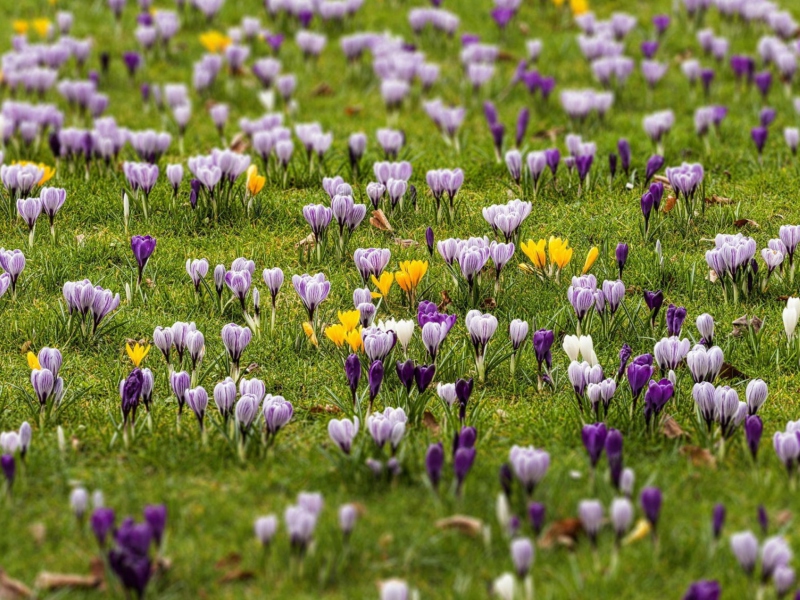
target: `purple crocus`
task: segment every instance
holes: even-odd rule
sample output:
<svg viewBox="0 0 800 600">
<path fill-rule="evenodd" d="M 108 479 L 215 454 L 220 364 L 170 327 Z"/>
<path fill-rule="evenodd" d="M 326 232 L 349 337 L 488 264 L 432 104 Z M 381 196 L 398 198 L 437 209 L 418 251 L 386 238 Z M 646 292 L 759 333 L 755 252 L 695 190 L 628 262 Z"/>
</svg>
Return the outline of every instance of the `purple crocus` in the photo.
<svg viewBox="0 0 800 600">
<path fill-rule="evenodd" d="M 662 494 L 660 489 L 656 487 L 648 487 L 642 490 L 640 497 L 640 503 L 643 511 L 647 519 L 650 523 L 654 531 L 655 531 L 659 518 L 662 504 Z"/>
<path fill-rule="evenodd" d="M 382 361 L 376 359 L 371 365 L 368 371 L 368 382 L 370 401 L 370 411 L 371 413 L 374 401 L 380 391 L 384 376 L 384 369 Z"/>
<path fill-rule="evenodd" d="M 131 248 L 137 263 L 138 270 L 137 285 L 141 286 L 143 271 L 157 244 L 156 239 L 148 235 L 142 236 L 137 236 L 131 237 Z"/>
<path fill-rule="evenodd" d="M 144 598 L 144 592 L 152 574 L 152 562 L 149 554 L 149 550 L 153 537 L 152 528 L 146 523 L 136 524 L 132 518 L 127 518 L 114 533 L 114 547 L 109 551 L 108 558 L 110 568 L 119 579 L 125 589 L 132 591 L 140 598 Z"/>
<path fill-rule="evenodd" d="M 654 154 L 647 160 L 645 175 L 645 180 L 644 185 L 647 186 L 654 175 L 663 167 L 665 160 L 663 156 L 658 154 Z"/>
<path fill-rule="evenodd" d="M 583 444 L 589 456 L 591 466 L 594 470 L 602 454 L 605 445 L 607 434 L 607 429 L 603 422 L 584 425 L 582 432 L 582 438 Z"/>
<path fill-rule="evenodd" d="M 657 382 L 653 380 L 650 381 L 644 397 L 644 412 L 646 424 L 649 426 L 653 417 L 657 418 L 666 404 L 672 397 L 674 393 L 673 383 L 668 379 L 664 378 Z"/>
<path fill-rule="evenodd" d="M 554 342 L 554 331 L 545 329 L 539 329 L 533 333 L 533 346 L 537 361 L 539 373 L 542 374 L 542 364 L 546 365 L 547 370 L 552 369 L 552 358 L 551 349 Z"/>
<path fill-rule="evenodd" d="M 768 134 L 768 129 L 762 126 L 758 126 L 751 129 L 751 137 L 756 147 L 760 159 L 763 153 L 763 150 L 767 140 Z"/>
<path fill-rule="evenodd" d="M 425 466 L 428 477 L 433 488 L 437 490 L 441 477 L 441 473 L 444 462 L 444 455 L 443 446 L 441 442 L 435 444 L 431 444 L 428 448 L 425 459 Z"/>
<path fill-rule="evenodd" d="M 756 460 L 763 431 L 763 423 L 761 419 L 758 415 L 753 415 L 745 418 L 744 425 L 745 439 L 754 461 Z"/>
</svg>

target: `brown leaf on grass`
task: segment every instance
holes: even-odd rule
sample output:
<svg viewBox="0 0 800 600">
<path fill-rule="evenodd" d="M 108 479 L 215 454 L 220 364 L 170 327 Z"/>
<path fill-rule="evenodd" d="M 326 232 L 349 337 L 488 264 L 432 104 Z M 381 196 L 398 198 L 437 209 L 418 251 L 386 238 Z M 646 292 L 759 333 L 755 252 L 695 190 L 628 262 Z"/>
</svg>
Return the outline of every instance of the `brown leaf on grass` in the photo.
<svg viewBox="0 0 800 600">
<path fill-rule="evenodd" d="M 787 525 L 791 521 L 793 516 L 791 510 L 785 509 L 787 510 L 782 510 L 777 513 L 775 517 L 776 524 L 780 527 Z"/>
<path fill-rule="evenodd" d="M 661 425 L 661 433 L 668 438 L 673 439 L 688 435 L 686 433 L 675 420 L 672 416 L 666 415 Z"/>
<path fill-rule="evenodd" d="M 653 179 L 654 182 L 661 182 L 665 187 L 669 187 L 671 190 L 671 187 L 669 181 L 665 176 L 661 175 L 654 175 L 652 179 Z"/>
<path fill-rule="evenodd" d="M 22 355 L 26 355 L 28 351 L 30 351 L 31 345 L 32 347 L 32 341 L 30 340 L 26 340 L 21 347 L 20 352 Z"/>
<path fill-rule="evenodd" d="M 728 205 L 733 203 L 733 200 L 729 198 L 716 195 L 709 196 L 704 199 L 706 204 L 713 205 L 713 204 L 720 205 Z"/>
<path fill-rule="evenodd" d="M 482 521 L 476 518 L 464 515 L 454 515 L 449 517 L 443 518 L 436 521 L 436 528 L 444 530 L 455 530 L 474 537 L 480 535 L 483 525 Z"/>
<path fill-rule="evenodd" d="M 497 58 L 498 60 L 506 62 L 517 62 L 517 58 L 511 53 L 504 50 L 498 51 Z"/>
<path fill-rule="evenodd" d="M 337 414 L 341 412 L 339 408 L 333 405 L 326 404 L 324 405 L 315 405 L 310 408 L 309 412 L 313 414 Z"/>
<path fill-rule="evenodd" d="M 244 371 L 245 374 L 251 374 L 260 370 L 260 366 L 259 364 L 255 362 L 250 362 L 252 363 L 248 364 Z"/>
<path fill-rule="evenodd" d="M 709 270 L 709 272 L 707 278 L 711 283 L 715 283 L 718 279 L 718 277 L 717 273 L 713 270 Z"/>
<path fill-rule="evenodd" d="M 345 114 L 348 116 L 354 116 L 362 112 L 362 107 L 360 106 L 348 106 L 346 107 L 345 108 Z"/>
<path fill-rule="evenodd" d="M 422 421 L 423 425 L 431 431 L 434 435 L 438 435 L 440 431 L 440 426 L 435 416 L 431 412 L 426 410 L 423 415 L 423 419 Z"/>
<path fill-rule="evenodd" d="M 540 548 L 551 548 L 557 544 L 572 548 L 577 541 L 578 537 L 583 529 L 580 520 L 576 518 L 567 518 L 555 522 L 547 529 L 539 543 Z"/>
<path fill-rule="evenodd" d="M 742 228 L 746 226 L 756 229 L 759 229 L 760 227 L 758 223 L 750 219 L 739 219 L 734 221 L 734 225 L 739 228 Z"/>
<path fill-rule="evenodd" d="M 295 244 L 295 248 L 303 247 L 307 246 L 314 247 L 316 240 L 314 234 L 310 233 L 309 235 L 297 243 Z"/>
<path fill-rule="evenodd" d="M 547 139 L 552 143 L 556 143 L 560 135 L 565 131 L 565 127 L 554 127 L 549 129 L 536 131 L 533 136 L 534 139 Z"/>
<path fill-rule="evenodd" d="M 668 213 L 675 207 L 677 200 L 675 196 L 668 196 L 664 201 L 661 210 L 664 213 Z"/>
<path fill-rule="evenodd" d="M 751 327 L 756 335 L 760 330 L 763 323 L 761 319 L 755 316 L 749 318 L 745 315 L 734 320 L 732 324 L 734 328 L 730 336 L 739 337 L 748 332 Z"/>
<path fill-rule="evenodd" d="M 452 303 L 448 290 L 443 290 L 441 293 L 441 301 L 436 309 L 440 312 L 444 312 L 448 306 Z"/>
<path fill-rule="evenodd" d="M 47 531 L 45 524 L 41 522 L 36 522 L 30 525 L 29 530 L 33 538 L 35 543 L 40 546 L 45 542 Z"/>
<path fill-rule="evenodd" d="M 329 96 L 334 94 L 334 92 L 330 85 L 324 82 L 322 82 L 312 91 L 312 95 L 316 97 L 323 96 Z"/>
<path fill-rule="evenodd" d="M 10 578 L 3 569 L 0 568 L 0 600 L 19 600 L 27 598 L 33 598 L 33 593 L 25 584 L 20 581 Z"/>
<path fill-rule="evenodd" d="M 749 379 L 746 375 L 731 364 L 727 362 L 723 362 L 723 364 L 721 368 L 718 376 L 722 379 Z"/>
<path fill-rule="evenodd" d="M 370 224 L 380 230 L 385 231 L 394 232 L 385 214 L 381 209 L 373 210 L 372 216 L 370 218 Z"/>
<path fill-rule="evenodd" d="M 410 239 L 394 238 L 393 241 L 400 246 L 405 249 L 413 247 L 420 245 L 416 240 Z"/>
<path fill-rule="evenodd" d="M 685 445 L 680 448 L 680 454 L 688 458 L 695 467 L 705 467 L 716 468 L 716 459 L 707 449 L 690 445 Z"/>
<path fill-rule="evenodd" d="M 35 583 L 37 589 L 50 591 L 67 588 L 95 588 L 100 586 L 103 581 L 102 576 L 98 577 L 97 574 L 86 575 L 68 574 L 42 572 L 37 575 Z"/>
<path fill-rule="evenodd" d="M 223 584 L 241 581 L 246 581 L 254 578 L 255 574 L 253 571 L 240 569 L 236 568 L 229 571 L 224 574 L 219 578 L 218 583 Z"/>
<path fill-rule="evenodd" d="M 493 297 L 489 297 L 484 300 L 483 300 L 481 304 L 482 308 L 487 309 L 492 309 L 496 308 L 497 304 L 495 299 Z"/>
<path fill-rule="evenodd" d="M 520 32 L 524 35 L 529 35 L 530 33 L 530 28 L 528 24 L 526 23 L 521 23 L 520 22 L 519 27 Z"/>
<path fill-rule="evenodd" d="M 247 135 L 242 132 L 239 132 L 233 137 L 229 146 L 229 149 L 235 152 L 240 153 L 246 153 L 249 148 L 249 141 Z"/>
<path fill-rule="evenodd" d="M 229 569 L 229 568 L 238 566 L 241 562 L 242 558 L 241 554 L 235 552 L 231 552 L 217 561 L 214 566 L 215 569 L 220 570 Z"/>
</svg>

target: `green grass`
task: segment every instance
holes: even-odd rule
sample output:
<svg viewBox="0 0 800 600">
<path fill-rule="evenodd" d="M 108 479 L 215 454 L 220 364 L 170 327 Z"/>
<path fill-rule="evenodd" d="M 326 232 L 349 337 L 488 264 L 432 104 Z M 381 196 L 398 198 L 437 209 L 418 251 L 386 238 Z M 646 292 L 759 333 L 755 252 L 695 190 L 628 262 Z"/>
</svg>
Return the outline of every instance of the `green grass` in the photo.
<svg viewBox="0 0 800 600">
<path fill-rule="evenodd" d="M 32 451 L 0 516 L 0 567 L 30 585 L 41 570 L 83 574 L 97 550 L 90 532 L 78 527 L 67 500 L 73 485 L 102 490 L 118 516 L 139 515 L 145 503 L 166 503 L 169 511 L 166 550 L 173 567 L 151 585 L 153 598 L 373 598 L 380 580 L 399 576 L 419 590 L 422 598 L 483 598 L 490 581 L 511 568 L 507 540 L 496 522 L 497 473 L 513 444 L 541 446 L 550 452 L 553 466 L 535 496 L 547 505 L 548 521 L 575 516 L 580 499 L 598 497 L 607 507 L 614 496 L 603 459 L 596 485 L 592 486 L 560 338 L 574 332 L 574 318 L 566 300 L 566 283 L 542 282 L 509 267 L 494 311 L 501 323 L 492 347 L 501 348 L 513 317 L 556 330 L 556 391 L 536 392 L 535 359 L 528 344 L 512 379 L 504 362 L 474 391 L 478 457 L 460 500 L 445 487 L 437 498 L 424 483 L 424 450 L 430 442 L 451 440 L 438 401 L 428 404 L 442 428 L 410 427 L 400 451 L 403 473 L 394 481 L 376 481 L 362 464 L 343 464 L 327 436 L 329 394 L 348 393 L 338 354 L 321 335 L 319 351 L 304 343 L 301 306 L 288 280 L 295 273 L 324 271 L 334 284 L 321 316 L 328 323 L 349 306 L 358 275 L 350 258 L 304 265 L 295 244 L 309 234 L 300 209 L 306 203 L 324 201 L 318 175 L 307 175 L 296 152 L 297 172 L 286 190 L 271 184 L 262 192 L 265 214 L 251 221 L 238 214 L 217 224 L 197 222 L 188 207 L 188 183 L 182 189 L 180 210 L 169 210 L 170 191 L 163 177 L 152 196 L 149 223 L 134 206 L 128 233 L 154 235 L 159 243 L 145 274 L 153 283 L 126 303 L 123 286 L 135 280 L 135 265 L 123 224 L 121 168 L 84 175 L 62 164 L 52 184 L 67 188 L 67 201 L 57 220 L 60 241 L 52 244 L 42 223 L 31 251 L 23 223 L 0 219 L 2 246 L 24 248 L 28 259 L 16 301 L 0 298 L 0 430 L 16 429 L 24 418 L 34 422 L 23 398 L 29 387 L 24 349 L 55 345 L 65 354 L 62 376 L 77 400 L 42 430 L 35 424 Z M 781 128 L 797 124 L 790 98 L 775 84 L 768 103 L 779 111 L 760 167 L 749 137 L 763 103 L 753 90 L 738 93 L 728 66 L 719 67 L 709 100 L 693 95 L 679 68 L 678 54 L 699 52 L 692 28 L 676 15 L 657 57 L 670 62 L 669 74 L 651 93 L 636 70 L 605 121 L 571 127 L 558 103 L 558 90 L 596 86 L 575 42 L 576 29 L 550 6 L 527 3 L 502 38 L 487 20 L 489 1 L 444 4 L 460 13 L 462 32 L 478 32 L 508 52 L 491 84 L 476 97 L 462 84 L 458 40 L 426 34 L 417 41 L 430 60 L 443 64 L 442 78 L 429 95 L 468 107 L 459 153 L 444 143 L 423 111 L 417 88 L 394 122 L 387 115 L 369 66 L 346 70 L 335 30 L 318 64 L 304 65 L 290 40 L 281 55 L 285 71 L 298 73 L 297 112 L 288 123 L 317 120 L 336 137 L 324 171 L 352 180 L 346 162 L 346 135 L 361 130 L 371 136 L 366 165 L 380 159 L 373 131 L 391 122 L 408 135 L 402 158 L 412 161 L 420 209 L 388 216 L 396 232 L 391 236 L 362 223 L 349 247 L 389 246 L 394 270 L 399 260 L 425 258 L 424 229 L 432 224 L 437 238 L 490 234 L 480 208 L 518 196 L 503 165 L 495 162 L 480 103 L 493 99 L 510 132 L 518 109 L 528 105 L 533 113 L 525 148 L 542 149 L 552 144 L 537 133 L 553 128 L 580 133 L 599 145 L 590 185 L 581 195 L 563 173 L 558 188 L 547 177 L 523 229 L 523 239 L 562 235 L 576 250 L 568 275 L 579 270 L 590 246 L 598 245 L 597 280 L 615 277 L 613 251 L 618 240 L 631 243 L 631 255 L 625 274 L 627 311 L 640 315 L 605 338 L 596 326 L 592 332 L 600 362 L 612 373 L 623 341 L 644 354 L 664 333 L 639 326 L 644 318 L 640 290 L 663 289 L 667 301 L 688 307 L 685 335 L 695 335 L 694 317 L 711 312 L 726 359 L 748 377 L 765 378 L 770 388 L 759 467 L 754 469 L 739 433 L 716 468 L 694 466 L 681 452 L 682 446 L 703 444 L 694 422 L 690 376 L 681 369 L 678 398 L 665 408 L 689 435 L 684 440 L 644 434 L 641 413 L 629 424 L 627 384 L 622 384 L 607 422 L 625 433 L 625 463 L 637 472 L 637 492 L 650 483 L 665 492 L 658 554 L 646 540 L 623 548 L 617 572 L 608 571 L 613 536 L 608 528 L 601 535 L 598 571 L 585 537 L 573 553 L 563 548 L 538 549 L 533 570 L 538 598 L 678 598 L 692 580 L 718 578 L 728 598 L 752 596 L 757 586 L 743 575 L 724 540 L 710 550 L 710 512 L 717 501 L 728 506 L 726 533 L 757 527 L 756 506 L 765 505 L 777 533 L 779 513 L 800 508 L 767 438 L 798 413 L 797 355 L 787 357 L 780 297 L 798 293 L 783 281 L 735 306 L 723 304 L 720 287 L 707 281 L 704 254 L 716 232 L 735 233 L 737 218 L 756 221 L 742 230 L 764 246 L 782 224 L 799 222 L 796 165 L 783 144 Z M 219 332 L 226 322 L 244 322 L 235 304 L 221 315 L 208 295 L 197 301 L 183 265 L 188 257 L 229 265 L 238 255 L 256 260 L 257 270 L 280 265 L 288 275 L 279 299 L 278 332 L 254 337 L 243 358 L 259 366 L 253 374 L 294 404 L 296 416 L 267 454 L 242 463 L 216 432 L 203 447 L 190 414 L 179 432 L 163 359 L 154 348 L 145 363 L 156 373 L 154 428 L 125 449 L 114 437 L 112 418 L 119 420 L 118 382 L 131 370 L 123 348 L 126 339 L 150 338 L 155 326 L 193 320 L 207 339 L 202 381 L 209 391 L 226 375 Z M 642 116 L 667 107 L 675 110 L 676 124 L 666 143 L 667 166 L 686 160 L 704 163 L 706 193 L 731 198 L 731 206 L 711 206 L 685 231 L 670 214 L 649 244 L 639 234 L 639 185 L 627 191 L 621 177 L 608 185 L 606 157 L 621 136 L 629 138 L 639 174 L 652 149 L 642 130 Z M 189 82 L 192 62 L 201 55 L 198 37 L 208 26 L 186 17 L 169 58 L 150 59 L 131 87 L 118 56 L 136 46 L 130 5 L 118 36 L 104 2 L 60 1 L 56 8 L 75 12 L 75 37 L 92 36 L 96 43 L 88 68 L 97 69 L 100 50 L 112 53 L 112 68 L 100 85 L 120 126 L 175 129 L 154 108 L 144 109 L 137 87 L 140 82 Z M 251 529 L 256 516 L 282 512 L 303 491 L 322 491 L 326 505 L 302 573 L 293 565 L 282 524 L 266 568 Z M 59 323 L 62 283 L 84 277 L 122 294 L 123 301 L 109 331 L 90 342 L 68 337 Z M 436 225 L 424 175 L 428 169 L 459 166 L 466 172 L 459 218 L 452 226 Z M 543 38 L 539 70 L 557 78 L 556 94 L 544 105 L 521 88 L 505 89 L 528 36 Z M 413 40 L 406 18 L 410 3 L 370 1 L 344 30 L 389 30 Z M 261 115 L 255 80 L 222 74 L 210 97 L 231 104 L 231 134 L 239 117 Z M 206 98 L 195 98 L 183 157 L 175 142 L 161 166 L 210 150 L 219 143 L 205 109 Z M 475 375 L 462 307 L 436 381 Z M 626 54 L 637 57 L 654 13 L 670 9 L 670 2 L 608 2 L 593 5 L 600 18 L 622 9 L 639 16 L 641 26 L 626 39 Z M 726 104 L 731 111 L 707 155 L 692 126 L 694 108 L 711 103 Z M 722 22 L 713 10 L 706 22 L 731 39 L 731 53 L 753 53 L 763 29 Z M 492 531 L 489 540 L 435 528 L 436 520 L 454 514 L 477 516 Z M 336 522 L 336 508 L 344 502 L 359 502 L 365 509 L 345 552 Z M 443 289 L 457 295 L 438 255 L 423 282 L 422 298 L 439 302 Z M 258 1 L 244 7 L 229 0 L 216 24 L 221 30 L 251 13 L 275 29 Z M 745 337 L 731 337 L 733 320 L 746 314 L 764 319 L 763 337 L 755 350 Z M 241 569 L 254 571 L 254 579 L 224 584 L 215 563 L 233 552 L 241 555 Z M 25 0 L 6 8 L 5 40 L 13 18 L 53 17 L 55 9 Z M 389 312 L 382 306 L 378 317 L 411 318 L 395 286 Z M 5 157 L 54 162 L 46 147 L 24 153 L 10 146 Z M 398 385 L 391 366 L 379 405 L 390 402 Z M 112 592 L 62 591 L 52 597 L 95 598 Z M 362 428 L 358 442 L 366 456 L 378 453 Z M 417 330 L 410 355 L 421 361 L 425 355 Z M 661 240 L 665 265 L 659 269 L 652 244 Z M 525 521 L 523 498 L 515 496 L 514 511 Z M 419 241 L 418 247 L 402 248 L 392 237 Z M 788 522 L 781 526 L 795 547 L 799 540 Z M 66 125 L 85 126 L 78 116 L 67 112 Z M 59 451 L 56 426 L 66 433 L 66 447 Z M 730 381 L 743 397 L 746 380 Z M 31 527 L 42 524 L 46 533 L 35 537 Z M 46 100 L 64 104 L 53 90 Z M 324 82 L 331 94 L 315 93 Z M 268 54 L 261 44 L 252 56 Z"/>
</svg>

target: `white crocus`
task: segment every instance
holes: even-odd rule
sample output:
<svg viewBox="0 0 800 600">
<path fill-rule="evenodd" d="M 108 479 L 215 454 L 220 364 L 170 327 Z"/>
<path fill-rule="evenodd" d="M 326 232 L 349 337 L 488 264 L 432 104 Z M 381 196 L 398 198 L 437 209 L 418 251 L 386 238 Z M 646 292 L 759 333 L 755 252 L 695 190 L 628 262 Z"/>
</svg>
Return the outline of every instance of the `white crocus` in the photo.
<svg viewBox="0 0 800 600">
<path fill-rule="evenodd" d="M 580 344 L 578 336 L 572 335 L 566 335 L 563 342 L 563 348 L 565 352 L 570 360 L 570 362 L 577 361 L 578 357 L 580 353 Z"/>
</svg>

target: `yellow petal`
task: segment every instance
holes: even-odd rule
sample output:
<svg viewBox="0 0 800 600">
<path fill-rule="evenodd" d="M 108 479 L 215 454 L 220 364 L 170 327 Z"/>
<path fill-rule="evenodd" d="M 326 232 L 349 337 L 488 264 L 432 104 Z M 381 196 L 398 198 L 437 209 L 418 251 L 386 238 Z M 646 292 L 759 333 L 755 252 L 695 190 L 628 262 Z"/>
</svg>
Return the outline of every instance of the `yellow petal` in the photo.
<svg viewBox="0 0 800 600">
<path fill-rule="evenodd" d="M 359 323 L 360 319 L 360 312 L 357 310 L 351 310 L 353 311 L 338 312 L 338 317 L 343 327 L 345 332 L 351 331 L 357 327 Z"/>
<path fill-rule="evenodd" d="M 586 274 L 595 262 L 599 254 L 599 249 L 595 246 L 588 251 L 587 257 L 582 270 L 582 274 Z"/>
<path fill-rule="evenodd" d="M 633 530 L 624 538 L 623 543 L 625 545 L 641 540 L 647 537 L 651 530 L 650 522 L 645 519 L 640 519 Z"/>
<path fill-rule="evenodd" d="M 324 333 L 326 337 L 334 343 L 337 347 L 341 347 L 345 340 L 345 336 L 346 332 L 344 326 L 340 324 L 335 324 L 325 328 Z M 306 335 L 309 335 L 309 331 L 306 329 Z M 306 324 L 304 322 L 304 329 L 306 328 Z"/>
<path fill-rule="evenodd" d="M 373 283 L 378 289 L 384 297 L 388 296 L 393 282 L 394 282 L 394 275 L 391 273 L 386 271 L 381 274 L 380 280 L 373 275 L 371 279 Z"/>
<path fill-rule="evenodd" d="M 38 358 L 33 352 L 29 351 L 27 354 L 27 359 L 28 365 L 31 370 L 40 370 L 41 366 L 38 360 Z"/>
<path fill-rule="evenodd" d="M 318 347 L 318 341 L 313 328 L 310 322 L 303 322 L 302 326 L 304 332 L 311 343 L 316 347 Z"/>
<path fill-rule="evenodd" d="M 363 346 L 363 340 L 361 334 L 360 327 L 359 329 L 355 329 L 349 332 L 345 335 L 345 339 L 353 352 L 358 352 Z"/>
</svg>

